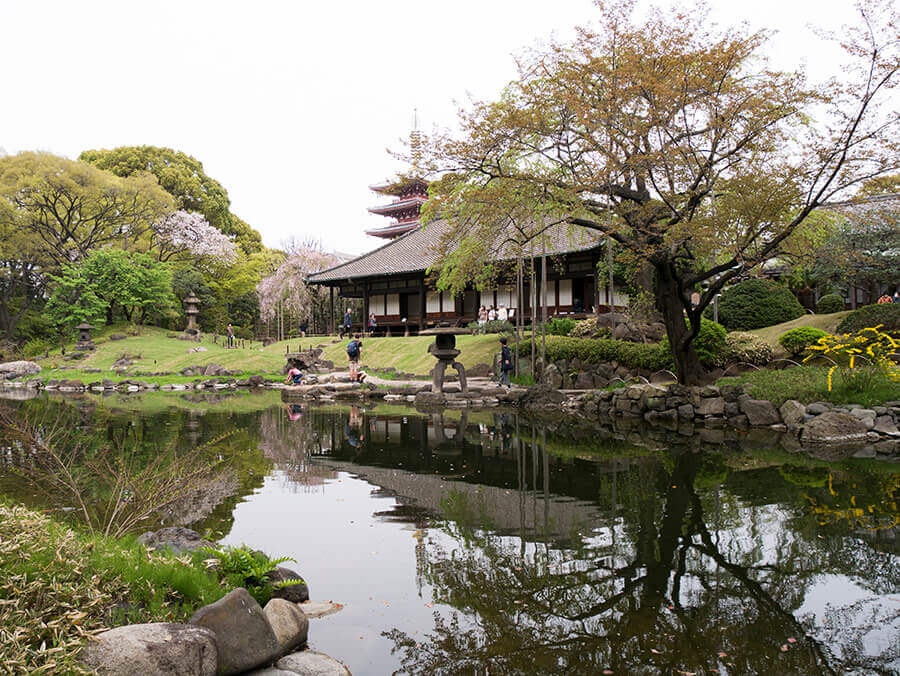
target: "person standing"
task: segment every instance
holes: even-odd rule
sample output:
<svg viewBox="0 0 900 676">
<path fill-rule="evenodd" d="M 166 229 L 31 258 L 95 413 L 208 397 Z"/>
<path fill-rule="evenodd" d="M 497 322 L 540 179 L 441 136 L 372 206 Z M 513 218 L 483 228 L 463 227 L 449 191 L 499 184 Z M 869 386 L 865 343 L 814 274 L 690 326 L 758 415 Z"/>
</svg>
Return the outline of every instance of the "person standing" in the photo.
<svg viewBox="0 0 900 676">
<path fill-rule="evenodd" d="M 485 327 L 487 320 L 487 311 L 486 306 L 482 305 L 479 310 L 477 319 L 480 333 L 484 333 Z"/>
<path fill-rule="evenodd" d="M 234 331 L 233 327 L 230 322 L 227 327 L 227 346 L 230 348 L 234 347 Z"/>
<path fill-rule="evenodd" d="M 359 382 L 359 370 L 361 354 L 362 341 L 360 340 L 358 335 L 354 335 L 347 346 L 347 351 L 349 362 L 349 366 L 350 382 Z"/>
<path fill-rule="evenodd" d="M 497 321 L 508 321 L 508 313 L 506 308 L 504 304 L 500 304 L 497 313 Z"/>
<path fill-rule="evenodd" d="M 368 327 L 370 335 L 374 335 L 374 332 L 377 326 L 376 316 L 374 312 L 371 312 L 368 321 Z"/>
<path fill-rule="evenodd" d="M 351 311 L 347 307 L 341 328 L 341 332 L 339 337 L 342 338 L 346 335 L 350 335 L 352 327 L 352 320 Z"/>
<path fill-rule="evenodd" d="M 494 307 L 493 305 L 490 305 L 488 309 L 488 321 L 495 321 L 497 318 L 497 311 Z"/>
<path fill-rule="evenodd" d="M 511 351 L 507 344 L 507 337 L 501 336 L 499 340 L 501 347 L 501 351 L 499 369 L 500 369 L 499 382 L 500 386 L 506 385 L 507 389 L 511 389 L 509 374 L 513 369 L 513 364 Z"/>
</svg>

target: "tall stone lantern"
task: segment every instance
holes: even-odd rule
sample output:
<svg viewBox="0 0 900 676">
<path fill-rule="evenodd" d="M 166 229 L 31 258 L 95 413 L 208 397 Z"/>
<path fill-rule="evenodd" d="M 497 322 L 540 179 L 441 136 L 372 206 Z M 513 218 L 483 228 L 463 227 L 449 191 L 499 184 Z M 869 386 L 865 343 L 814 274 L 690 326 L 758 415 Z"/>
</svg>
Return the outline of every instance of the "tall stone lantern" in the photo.
<svg viewBox="0 0 900 676">
<path fill-rule="evenodd" d="M 196 297 L 192 291 L 188 295 L 184 300 L 184 310 L 187 317 L 187 324 L 185 329 L 185 333 L 192 336 L 196 336 L 200 333 L 199 326 L 197 322 L 197 317 L 199 310 L 200 299 Z"/>
<path fill-rule="evenodd" d="M 75 349 L 79 351 L 84 351 L 93 350 L 95 347 L 91 339 L 91 331 L 94 327 L 85 321 L 75 327 L 78 332 L 78 336 Z"/>
</svg>

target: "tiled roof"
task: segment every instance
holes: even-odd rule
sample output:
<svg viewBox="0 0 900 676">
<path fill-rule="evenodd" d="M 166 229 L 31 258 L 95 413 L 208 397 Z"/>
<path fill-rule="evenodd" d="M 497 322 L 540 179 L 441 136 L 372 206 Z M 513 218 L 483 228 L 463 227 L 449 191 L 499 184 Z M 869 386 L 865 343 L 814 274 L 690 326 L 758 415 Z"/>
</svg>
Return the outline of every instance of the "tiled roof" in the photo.
<svg viewBox="0 0 900 676">
<path fill-rule="evenodd" d="M 361 256 L 310 276 L 308 281 L 312 283 L 323 283 L 367 277 L 420 272 L 429 269 L 439 258 L 439 253 L 435 250 L 449 226 L 445 220 L 438 220 L 423 228 L 419 227 Z M 603 238 L 599 234 L 580 228 L 561 225 L 548 229 L 547 255 L 555 255 L 589 250 L 599 246 Z M 533 245 L 535 255 L 541 255 L 541 245 L 535 241 Z"/>
</svg>

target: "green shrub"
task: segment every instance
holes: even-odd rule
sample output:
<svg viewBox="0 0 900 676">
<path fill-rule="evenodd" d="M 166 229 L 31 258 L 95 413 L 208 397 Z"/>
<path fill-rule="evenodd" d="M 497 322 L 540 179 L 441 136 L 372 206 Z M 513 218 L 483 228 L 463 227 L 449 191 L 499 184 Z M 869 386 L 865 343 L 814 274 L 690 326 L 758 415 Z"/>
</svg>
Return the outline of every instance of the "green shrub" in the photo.
<svg viewBox="0 0 900 676">
<path fill-rule="evenodd" d="M 23 355 L 28 359 L 47 353 L 51 347 L 48 341 L 38 338 L 34 338 L 27 341 L 22 348 Z"/>
<path fill-rule="evenodd" d="M 724 292 L 718 302 L 718 320 L 726 329 L 743 331 L 761 328 L 789 321 L 803 315 L 806 311 L 787 287 L 769 281 L 758 279 L 748 279 L 732 286 Z M 706 318 L 711 319 L 714 311 L 710 305 L 703 314 Z"/>
<path fill-rule="evenodd" d="M 851 333 L 864 329 L 881 325 L 884 330 L 892 331 L 900 329 L 900 304 L 888 303 L 884 304 L 875 304 L 862 307 L 852 312 L 839 323 L 835 332 L 840 334 Z"/>
<path fill-rule="evenodd" d="M 696 352 L 702 364 L 706 366 L 715 366 L 721 363 L 726 349 L 726 332 L 724 326 L 702 317 L 700 330 L 693 343 Z M 660 344 L 666 351 L 672 353 L 667 336 Z"/>
<path fill-rule="evenodd" d="M 781 335 L 778 340 L 780 345 L 793 356 L 798 356 L 804 352 L 809 346 L 814 344 L 821 338 L 828 335 L 827 331 L 812 327 L 799 327 L 790 330 Z"/>
<path fill-rule="evenodd" d="M 504 320 L 493 320 L 485 322 L 484 327 L 480 327 L 477 321 L 470 322 L 466 327 L 475 332 L 487 333 L 498 333 L 511 334 L 515 332 L 515 327 L 511 322 Z"/>
<path fill-rule="evenodd" d="M 568 336 L 575 327 L 576 325 L 576 321 L 570 318 L 561 318 L 557 317 L 550 320 L 547 325 L 547 331 L 550 335 L 563 336 Z"/>
<path fill-rule="evenodd" d="M 252 340 L 254 336 L 252 329 L 244 327 L 236 326 L 234 329 L 236 338 L 244 340 Z"/>
<path fill-rule="evenodd" d="M 578 321 L 568 334 L 569 336 L 585 338 L 593 336 L 598 333 L 604 333 L 608 335 L 608 330 L 604 328 L 599 327 L 596 318 L 590 318 Z"/>
<path fill-rule="evenodd" d="M 744 332 L 729 332 L 725 338 L 725 349 L 719 365 L 723 366 L 734 363 L 745 363 L 757 366 L 763 366 L 769 363 L 775 354 L 771 345 L 755 334 Z"/>
<path fill-rule="evenodd" d="M 598 340 L 550 335 L 546 337 L 546 346 L 548 362 L 578 359 L 590 364 L 600 364 L 614 361 L 631 368 L 638 368 L 654 371 L 673 368 L 671 353 L 660 344 L 649 344 L 635 343 L 603 338 Z M 519 347 L 520 354 L 530 353 L 530 343 L 523 341 Z"/>
<path fill-rule="evenodd" d="M 215 570 L 226 586 L 231 588 L 244 587 L 263 607 L 271 598 L 274 590 L 282 587 L 305 583 L 302 579 L 282 581 L 273 584 L 267 575 L 281 563 L 296 560 L 289 557 L 271 559 L 265 554 L 243 545 L 239 547 L 225 547 L 221 549 L 201 548 L 193 556 L 194 565 L 202 565 L 205 557 L 213 557 L 216 561 Z"/>
<path fill-rule="evenodd" d="M 816 312 L 819 314 L 830 314 L 843 311 L 845 307 L 844 299 L 839 294 L 826 294 L 821 297 L 818 302 L 816 308 Z"/>
</svg>

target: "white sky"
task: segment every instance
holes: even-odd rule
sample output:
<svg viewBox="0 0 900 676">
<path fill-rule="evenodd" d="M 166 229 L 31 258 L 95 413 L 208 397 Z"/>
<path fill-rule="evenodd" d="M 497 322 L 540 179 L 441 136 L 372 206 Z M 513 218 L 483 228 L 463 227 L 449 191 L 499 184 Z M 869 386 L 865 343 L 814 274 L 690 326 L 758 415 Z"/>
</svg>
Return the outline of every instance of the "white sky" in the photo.
<svg viewBox="0 0 900 676">
<path fill-rule="evenodd" d="M 589 0 L 455 0 L 443 3 L 406 0 L 324 2 L 156 0 L 152 2 L 0 0 L 0 69 L 4 76 L 0 104 L 0 146 L 10 153 L 31 149 L 44 150 L 74 158 L 84 149 L 146 144 L 173 147 L 201 159 L 207 173 L 226 187 L 235 212 L 262 233 L 265 243 L 275 247 L 287 237 L 315 236 L 329 249 L 359 254 L 384 242 L 362 234 L 365 228 L 387 224 L 386 219 L 368 214 L 365 208 L 384 201 L 367 187 L 390 177 L 399 168 L 385 148 L 400 149 L 411 128 L 413 107 L 418 107 L 421 128 L 454 126 L 458 101 L 494 97 L 515 74 L 513 55 L 555 33 L 560 37 L 571 35 L 572 26 L 592 21 L 598 11 Z M 710 0 L 715 21 L 732 24 L 746 19 L 753 26 L 779 30 L 771 49 L 778 65 L 788 68 L 806 60 L 811 75 L 824 76 L 839 65 L 833 52 L 809 31 L 808 22 L 835 28 L 853 18 L 851 0 Z"/>
</svg>

